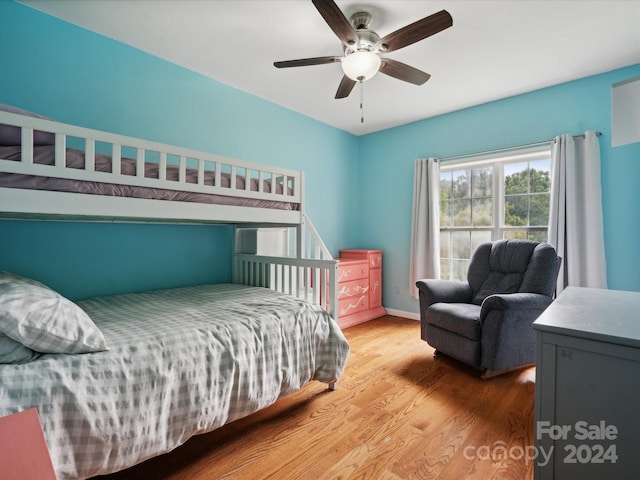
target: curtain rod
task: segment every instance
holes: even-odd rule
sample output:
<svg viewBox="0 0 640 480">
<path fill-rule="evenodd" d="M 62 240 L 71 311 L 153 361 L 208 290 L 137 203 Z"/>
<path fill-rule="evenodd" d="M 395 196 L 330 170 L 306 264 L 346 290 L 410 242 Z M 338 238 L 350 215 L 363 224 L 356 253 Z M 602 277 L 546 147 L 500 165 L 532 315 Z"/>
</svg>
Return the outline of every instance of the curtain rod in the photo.
<svg viewBox="0 0 640 480">
<path fill-rule="evenodd" d="M 506 147 L 482 151 L 444 157 L 436 157 L 440 161 L 445 161 L 465 158 L 497 153 L 507 152 L 511 150 L 516 150 L 530 147 L 534 147 L 546 145 L 556 142 L 555 138 L 552 139 Z M 586 134 L 573 135 L 573 138 L 584 138 Z M 595 131 L 596 136 L 601 136 L 601 132 Z"/>
</svg>

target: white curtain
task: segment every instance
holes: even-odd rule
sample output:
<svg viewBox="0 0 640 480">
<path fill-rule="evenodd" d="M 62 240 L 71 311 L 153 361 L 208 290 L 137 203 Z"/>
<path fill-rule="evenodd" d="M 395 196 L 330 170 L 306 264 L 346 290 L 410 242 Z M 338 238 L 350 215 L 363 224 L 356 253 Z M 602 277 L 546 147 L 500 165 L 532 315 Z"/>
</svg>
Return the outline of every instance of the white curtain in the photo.
<svg viewBox="0 0 640 480">
<path fill-rule="evenodd" d="M 439 206 L 440 184 L 439 162 L 436 158 L 418 159 L 415 164 L 414 177 L 410 261 L 410 294 L 418 299 L 418 291 L 415 285 L 416 281 L 423 278 L 439 278 L 440 274 L 439 255 L 440 246 L 439 219 Z"/>
<path fill-rule="evenodd" d="M 567 134 L 556 137 L 552 149 L 551 194 L 550 204 L 549 241 L 556 249 L 563 260 L 558 279 L 556 295 L 568 286 L 577 286 L 597 288 L 607 288 L 602 205 L 600 158 L 599 140 L 596 132 L 588 131 L 583 135 L 575 137 Z"/>
</svg>

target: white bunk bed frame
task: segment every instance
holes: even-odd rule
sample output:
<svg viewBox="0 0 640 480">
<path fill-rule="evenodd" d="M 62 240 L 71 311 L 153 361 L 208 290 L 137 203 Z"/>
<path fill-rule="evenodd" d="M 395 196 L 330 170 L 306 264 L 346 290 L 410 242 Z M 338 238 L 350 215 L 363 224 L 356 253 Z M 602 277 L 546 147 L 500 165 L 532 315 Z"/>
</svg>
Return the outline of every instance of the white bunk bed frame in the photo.
<svg viewBox="0 0 640 480">
<path fill-rule="evenodd" d="M 0 111 L 0 124 L 21 127 L 21 157 L 19 161 L 0 158 L 0 172 L 48 177 L 219 195 L 299 204 L 299 210 L 293 210 L 162 200 L 4 187 L 0 187 L 0 218 L 115 222 L 231 224 L 237 229 L 282 227 L 290 229 L 293 240 L 285 256 L 268 256 L 234 252 L 233 283 L 266 287 L 320 304 L 337 320 L 337 265 L 306 215 L 304 208 L 304 176 L 302 172 L 244 161 L 213 154 L 61 123 L 46 119 Z M 55 165 L 34 164 L 34 130 L 54 133 L 55 137 Z M 69 143 L 82 144 L 85 156 L 84 169 L 66 167 L 66 151 Z M 136 175 L 127 175 L 120 172 L 120 160 L 123 156 L 123 148 L 127 152 L 135 151 Z M 107 148 L 112 158 L 112 172 L 95 171 L 96 152 Z M 159 178 L 146 178 L 144 165 L 148 158 L 158 159 Z M 177 181 L 167 179 L 167 168 L 177 162 L 179 177 Z M 186 177 L 187 168 L 197 168 L 197 183 L 189 183 Z M 215 185 L 204 184 L 205 170 L 215 176 Z M 231 179 L 229 187 L 221 186 L 221 175 L 225 172 Z M 244 177 L 245 189 L 237 188 L 235 178 Z M 251 179 L 258 180 L 258 191 L 250 190 Z M 265 182 L 270 183 L 270 192 L 264 189 Z"/>
</svg>

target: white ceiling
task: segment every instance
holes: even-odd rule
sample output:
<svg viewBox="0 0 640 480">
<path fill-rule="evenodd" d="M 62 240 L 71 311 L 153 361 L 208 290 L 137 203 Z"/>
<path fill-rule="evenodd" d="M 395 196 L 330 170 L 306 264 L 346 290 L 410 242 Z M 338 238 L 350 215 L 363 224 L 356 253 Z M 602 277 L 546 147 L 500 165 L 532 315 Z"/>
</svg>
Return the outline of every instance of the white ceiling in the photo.
<svg viewBox="0 0 640 480">
<path fill-rule="evenodd" d="M 360 135 L 629 65 L 640 63 L 640 0 L 499 0 L 495 1 L 469 0 L 424 1 L 418 0 L 335 0 L 347 18 L 356 11 L 367 10 L 374 16 L 371 28 L 381 36 L 445 8 L 454 17 L 452 27 L 422 41 L 386 55 L 432 74 L 431 80 L 419 87 L 381 74 L 364 83 L 364 123 L 360 122 L 360 94 L 358 85 L 347 99 L 335 100 L 334 96 L 342 74 L 340 63 L 276 70 L 273 61 L 343 54 L 341 43 L 309 0 L 84 0 L 23 0 L 24 4 L 117 40 L 262 98 L 349 132 Z"/>
</svg>

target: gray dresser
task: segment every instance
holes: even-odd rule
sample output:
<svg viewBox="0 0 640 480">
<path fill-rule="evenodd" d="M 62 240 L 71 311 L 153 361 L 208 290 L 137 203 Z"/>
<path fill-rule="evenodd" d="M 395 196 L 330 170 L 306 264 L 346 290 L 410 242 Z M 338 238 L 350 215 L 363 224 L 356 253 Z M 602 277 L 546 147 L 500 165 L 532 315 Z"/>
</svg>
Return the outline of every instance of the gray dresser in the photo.
<svg viewBox="0 0 640 480">
<path fill-rule="evenodd" d="M 640 478 L 640 293 L 622 291 L 569 287 L 561 293 L 555 301 L 533 324 L 537 338 L 535 415 L 534 434 L 537 457 L 535 461 L 535 479 L 571 480 L 576 479 L 620 480 Z"/>
</svg>

